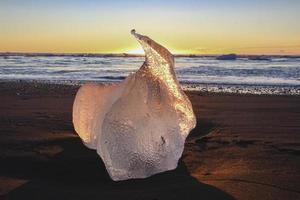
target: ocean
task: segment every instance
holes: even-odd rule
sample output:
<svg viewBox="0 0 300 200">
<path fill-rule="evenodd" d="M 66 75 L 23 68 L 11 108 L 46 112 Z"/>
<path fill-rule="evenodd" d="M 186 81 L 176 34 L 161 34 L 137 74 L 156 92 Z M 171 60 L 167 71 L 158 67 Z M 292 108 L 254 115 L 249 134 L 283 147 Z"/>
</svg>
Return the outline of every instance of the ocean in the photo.
<svg viewBox="0 0 300 200">
<path fill-rule="evenodd" d="M 216 56 L 195 56 L 191 57 L 175 57 L 175 70 L 178 78 L 183 87 L 188 90 L 198 90 L 210 92 L 244 93 L 263 94 L 300 95 L 300 57 L 276 56 L 270 56 L 262 59 L 245 56 L 238 57 L 236 60 L 218 60 Z M 69 84 L 77 84 L 87 82 L 101 82 L 105 83 L 118 82 L 122 81 L 129 74 L 137 71 L 144 61 L 144 57 L 114 56 L 101 55 L 97 56 L 71 54 L 67 55 L 29 55 L 25 54 L 9 55 L 4 54 L 0 56 L 0 80 L 18 80 L 41 81 Z"/>
</svg>

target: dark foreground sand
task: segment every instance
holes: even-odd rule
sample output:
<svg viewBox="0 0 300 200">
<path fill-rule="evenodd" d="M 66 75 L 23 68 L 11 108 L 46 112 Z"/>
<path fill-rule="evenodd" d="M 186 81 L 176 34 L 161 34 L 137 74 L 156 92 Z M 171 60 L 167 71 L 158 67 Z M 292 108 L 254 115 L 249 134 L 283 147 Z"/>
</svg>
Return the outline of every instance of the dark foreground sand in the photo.
<svg viewBox="0 0 300 200">
<path fill-rule="evenodd" d="M 71 112 L 73 100 L 77 87 L 71 86 L 25 83 L 8 83 L 2 82 L 0 88 L 0 198 L 9 199 L 37 199 L 41 200 L 74 199 L 204 199 L 300 199 L 300 97 L 282 96 L 250 96 L 201 94 L 196 92 L 188 93 L 193 104 L 198 121 L 198 125 L 187 140 L 183 156 L 176 170 L 160 174 L 147 179 L 116 182 L 110 180 L 101 160 L 94 151 L 86 148 L 74 132 L 71 119 Z"/>
</svg>

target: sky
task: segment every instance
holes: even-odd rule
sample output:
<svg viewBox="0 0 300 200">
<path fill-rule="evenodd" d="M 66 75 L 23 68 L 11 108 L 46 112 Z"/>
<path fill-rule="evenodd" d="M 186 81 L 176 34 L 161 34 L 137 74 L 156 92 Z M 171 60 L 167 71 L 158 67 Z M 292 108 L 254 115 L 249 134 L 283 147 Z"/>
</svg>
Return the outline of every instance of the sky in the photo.
<svg viewBox="0 0 300 200">
<path fill-rule="evenodd" d="M 62 53 L 139 53 L 140 49 L 138 44 L 130 34 L 130 30 L 134 28 L 137 32 L 148 36 L 168 48 L 172 53 L 189 54 L 224 54 L 228 53 L 249 54 L 277 54 L 300 55 L 300 0 L 185 0 L 178 1 L 174 0 L 166 1 L 152 0 L 116 0 L 112 1 L 88 0 L 0 0 L 0 52 L 39 52 Z"/>
</svg>

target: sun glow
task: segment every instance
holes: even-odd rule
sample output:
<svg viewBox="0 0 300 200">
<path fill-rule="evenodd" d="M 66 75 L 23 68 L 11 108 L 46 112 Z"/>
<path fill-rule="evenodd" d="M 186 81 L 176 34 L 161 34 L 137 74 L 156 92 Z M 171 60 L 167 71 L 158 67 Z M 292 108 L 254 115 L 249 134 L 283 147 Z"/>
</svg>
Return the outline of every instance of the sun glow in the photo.
<svg viewBox="0 0 300 200">
<path fill-rule="evenodd" d="M 140 47 L 138 48 L 134 48 L 126 50 L 124 51 L 129 54 L 133 54 L 144 55 L 144 50 Z M 168 50 L 173 54 L 192 54 L 196 52 L 186 50 L 182 50 L 172 49 L 172 48 Z"/>
<path fill-rule="evenodd" d="M 126 52 L 129 54 L 144 54 L 144 50 L 140 47 L 139 48 L 131 49 Z"/>
</svg>

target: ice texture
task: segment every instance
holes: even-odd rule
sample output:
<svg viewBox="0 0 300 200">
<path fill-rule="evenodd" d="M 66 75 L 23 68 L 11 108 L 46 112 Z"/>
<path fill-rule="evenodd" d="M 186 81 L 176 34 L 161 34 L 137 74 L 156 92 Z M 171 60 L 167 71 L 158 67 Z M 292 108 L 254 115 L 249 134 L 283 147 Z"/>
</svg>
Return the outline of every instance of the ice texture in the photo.
<svg viewBox="0 0 300 200">
<path fill-rule="evenodd" d="M 145 178 L 155 174 L 169 170 L 175 169 L 183 151 L 185 140 L 189 133 L 196 125 L 196 119 L 192 109 L 191 103 L 181 88 L 174 72 L 174 59 L 171 53 L 165 48 L 148 37 L 139 34 L 132 30 L 131 32 L 142 46 L 145 52 L 145 61 L 138 71 L 130 75 L 121 83 L 112 85 L 88 84 L 83 85 L 79 90 L 76 96 L 73 107 L 73 123 L 76 131 L 86 146 L 92 149 L 95 149 L 102 159 L 111 178 L 116 181 L 137 178 Z"/>
</svg>

